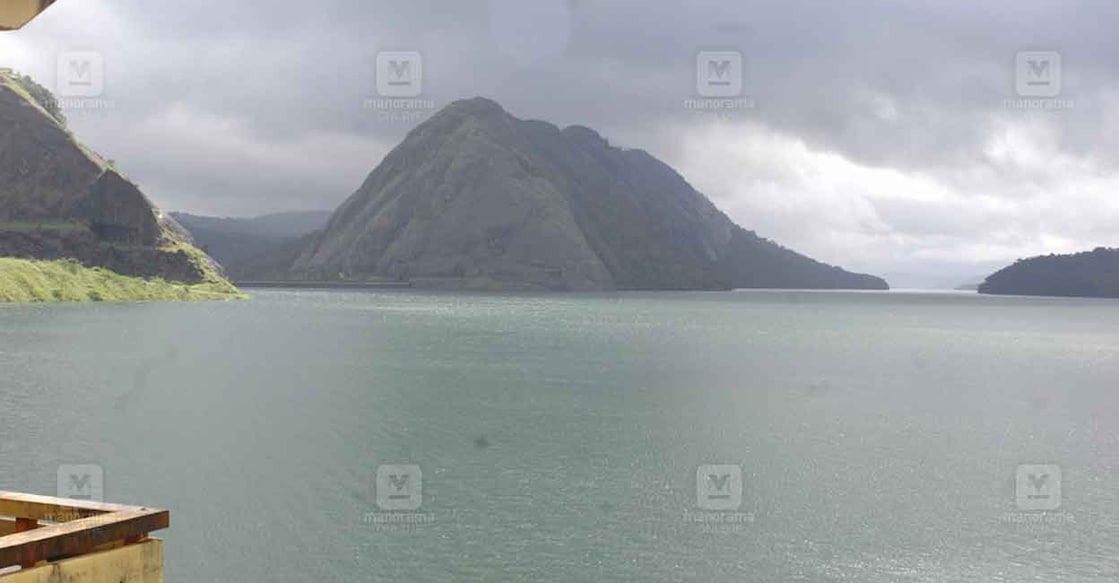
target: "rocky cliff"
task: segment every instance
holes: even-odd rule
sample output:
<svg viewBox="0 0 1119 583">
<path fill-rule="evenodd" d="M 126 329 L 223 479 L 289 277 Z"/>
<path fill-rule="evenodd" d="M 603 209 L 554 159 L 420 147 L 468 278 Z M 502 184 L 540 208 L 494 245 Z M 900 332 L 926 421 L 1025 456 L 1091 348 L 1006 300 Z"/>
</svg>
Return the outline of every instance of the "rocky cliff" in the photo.
<svg viewBox="0 0 1119 583">
<path fill-rule="evenodd" d="M 189 283 L 224 281 L 219 266 L 194 247 L 188 233 L 152 205 L 139 188 L 98 155 L 83 147 L 71 134 L 50 93 L 26 77 L 0 72 L 0 256 L 53 260 L 73 257 L 89 267 L 102 267 L 124 275 L 161 278 Z"/>
<path fill-rule="evenodd" d="M 310 237 L 288 272 L 295 279 L 340 279 L 387 278 L 408 280 L 419 286 L 496 289 L 607 290 L 611 289 L 700 290 L 750 287 L 887 289 L 886 282 L 873 276 L 851 273 L 797 254 L 736 225 L 672 169 L 644 151 L 615 148 L 590 128 L 576 126 L 560 129 L 548 123 L 516 119 L 491 100 L 478 98 L 455 102 L 412 131 L 369 176 L 361 187 L 336 211 L 324 231 Z"/>
</svg>

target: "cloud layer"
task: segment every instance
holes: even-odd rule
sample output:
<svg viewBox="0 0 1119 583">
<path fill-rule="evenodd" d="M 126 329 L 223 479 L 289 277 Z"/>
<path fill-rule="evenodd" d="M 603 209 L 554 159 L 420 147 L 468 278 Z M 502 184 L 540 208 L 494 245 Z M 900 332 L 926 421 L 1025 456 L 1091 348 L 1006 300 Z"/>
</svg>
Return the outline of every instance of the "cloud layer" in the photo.
<svg viewBox="0 0 1119 583">
<path fill-rule="evenodd" d="M 439 107 L 457 98 L 482 95 L 497 99 L 516 115 L 595 127 L 617 144 L 645 149 L 667 161 L 743 226 L 820 259 L 888 276 L 895 285 L 952 285 L 974 279 L 1020 256 L 1119 245 L 1119 143 L 1119 38 L 1109 27 L 1119 20 L 1119 6 L 1101 2 L 1022 0 L 967 3 L 872 1 L 824 3 L 543 0 L 396 1 L 350 0 L 157 3 L 135 0 L 62 0 L 24 30 L 0 36 L 0 63 L 31 74 L 50 87 L 56 83 L 57 58 L 66 51 L 98 51 L 106 64 L 103 108 L 67 111 L 77 135 L 125 169 L 164 208 L 225 215 L 249 215 L 282 210 L 334 208 L 416 122 L 387 119 L 366 103 L 375 96 L 374 64 L 379 50 L 419 51 L 424 61 L 424 97 Z M 696 54 L 705 50 L 740 51 L 744 59 L 744 91 L 755 106 L 717 116 L 686 109 L 685 100 L 696 97 Z M 1039 110 L 1016 94 L 1016 52 L 1057 51 L 1061 58 L 1062 85 L 1056 108 Z"/>
</svg>

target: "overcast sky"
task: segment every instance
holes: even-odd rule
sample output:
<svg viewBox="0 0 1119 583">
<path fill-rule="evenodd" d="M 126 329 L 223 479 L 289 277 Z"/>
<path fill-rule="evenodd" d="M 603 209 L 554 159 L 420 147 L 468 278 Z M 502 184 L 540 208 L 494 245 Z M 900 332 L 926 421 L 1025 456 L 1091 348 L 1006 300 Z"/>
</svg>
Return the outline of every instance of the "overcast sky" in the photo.
<svg viewBox="0 0 1119 583">
<path fill-rule="evenodd" d="M 31 74 L 51 89 L 57 88 L 59 55 L 99 52 L 104 65 L 104 92 L 94 98 L 68 100 L 70 125 L 83 141 L 113 160 L 163 209 L 232 216 L 336 207 L 416 122 L 390 119 L 367 101 L 377 96 L 376 57 L 380 51 L 417 51 L 423 58 L 422 98 L 440 107 L 456 99 L 480 95 L 495 99 L 516 116 L 592 126 L 616 145 L 642 148 L 667 162 L 741 225 L 818 259 L 885 276 L 897 287 L 947 285 L 979 280 L 991 270 L 1023 256 L 1119 244 L 1119 2 L 1055 0 L 969 1 L 672 2 L 651 0 L 244 0 L 61 0 L 24 30 L 0 35 L 0 64 Z M 684 107 L 697 94 L 697 53 L 734 50 L 743 54 L 742 97 L 753 105 L 718 116 Z M 1018 52 L 1056 52 L 1061 60 L 1044 73 L 1054 96 L 1021 95 Z"/>
</svg>

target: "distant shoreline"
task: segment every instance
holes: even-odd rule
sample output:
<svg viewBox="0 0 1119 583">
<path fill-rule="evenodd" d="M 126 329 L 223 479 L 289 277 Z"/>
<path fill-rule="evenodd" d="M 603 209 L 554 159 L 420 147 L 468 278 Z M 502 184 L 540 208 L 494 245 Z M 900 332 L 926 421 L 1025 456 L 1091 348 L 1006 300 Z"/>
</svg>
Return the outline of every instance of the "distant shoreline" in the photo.
<svg viewBox="0 0 1119 583">
<path fill-rule="evenodd" d="M 261 289 L 281 288 L 300 289 L 404 289 L 413 287 L 411 282 L 403 281 L 239 281 L 234 284 L 241 289 L 250 289 L 254 288 Z"/>
</svg>

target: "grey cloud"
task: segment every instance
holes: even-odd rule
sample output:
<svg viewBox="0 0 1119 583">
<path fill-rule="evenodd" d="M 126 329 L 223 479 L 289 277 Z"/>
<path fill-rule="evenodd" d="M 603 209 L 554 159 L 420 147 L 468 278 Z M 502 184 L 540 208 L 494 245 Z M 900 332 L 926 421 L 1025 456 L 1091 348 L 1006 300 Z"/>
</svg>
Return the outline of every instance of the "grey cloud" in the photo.
<svg viewBox="0 0 1119 583">
<path fill-rule="evenodd" d="M 439 104 L 479 94 L 497 99 L 516 115 L 595 127 L 616 143 L 644 148 L 676 165 L 690 157 L 683 149 L 702 124 L 681 103 L 695 94 L 694 55 L 704 49 L 740 49 L 746 58 L 746 91 L 759 106 L 721 123 L 745 133 L 760 127 L 863 166 L 927 177 L 954 191 L 953 199 L 922 204 L 876 199 L 877 221 L 851 221 L 846 240 L 880 237 L 884 225 L 912 243 L 878 259 L 840 245 L 828 259 L 855 266 L 873 260 L 891 268 L 919 249 L 950 246 L 939 235 L 981 243 L 988 235 L 975 217 L 958 215 L 969 197 L 992 197 L 1020 207 L 985 212 L 1023 240 L 1038 240 L 1043 228 L 1057 229 L 1063 237 L 1105 242 L 1108 230 L 1089 208 L 1065 208 L 1050 227 L 1022 219 L 1069 183 L 1100 189 L 1119 166 L 1119 37 L 1111 28 L 1119 19 L 1119 5 L 1105 2 L 1044 0 L 795 2 L 519 0 L 381 0 L 152 2 L 139 0 L 62 0 L 39 21 L 0 42 L 16 48 L 13 65 L 49 79 L 57 51 L 79 48 L 104 52 L 111 110 L 71 114 L 75 131 L 97 149 L 116 159 L 167 208 L 234 215 L 297 208 L 330 208 L 347 195 L 413 124 L 381 120 L 362 103 L 374 95 L 374 59 L 378 50 L 417 50 L 424 56 L 426 96 Z M 1058 49 L 1064 61 L 1064 97 L 1075 103 L 1065 112 L 1006 111 L 1002 101 L 1014 97 L 1014 53 L 1026 49 Z M 1026 165 L 991 159 L 991 142 L 1009 128 L 1049 144 L 1038 151 L 1061 162 Z M 726 208 L 751 208 L 736 198 L 753 196 L 737 176 L 718 182 L 690 176 Z M 805 187 L 782 169 L 755 168 L 758 181 L 773 189 Z M 1060 194 L 1090 208 L 1104 194 Z M 185 119 L 213 129 L 202 139 Z M 841 204 L 832 197 L 811 204 Z M 751 228 L 749 216 L 735 217 Z"/>
</svg>

